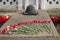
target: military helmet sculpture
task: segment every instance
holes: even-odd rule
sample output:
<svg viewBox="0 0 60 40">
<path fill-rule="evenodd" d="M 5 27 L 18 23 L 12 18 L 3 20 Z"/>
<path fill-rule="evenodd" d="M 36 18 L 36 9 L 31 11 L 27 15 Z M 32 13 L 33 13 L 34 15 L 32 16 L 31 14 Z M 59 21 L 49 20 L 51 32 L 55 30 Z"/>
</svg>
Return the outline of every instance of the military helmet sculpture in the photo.
<svg viewBox="0 0 60 40">
<path fill-rule="evenodd" d="M 29 15 L 37 15 L 38 14 L 37 11 L 33 5 L 29 5 L 29 7 L 28 5 L 24 14 Z"/>
</svg>

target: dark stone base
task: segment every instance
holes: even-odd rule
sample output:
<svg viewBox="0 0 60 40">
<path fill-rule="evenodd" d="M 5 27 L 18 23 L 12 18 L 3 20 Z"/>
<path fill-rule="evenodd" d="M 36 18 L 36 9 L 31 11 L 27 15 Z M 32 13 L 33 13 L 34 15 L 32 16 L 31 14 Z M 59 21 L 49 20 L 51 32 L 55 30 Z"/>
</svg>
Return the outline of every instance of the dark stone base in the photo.
<svg viewBox="0 0 60 40">
<path fill-rule="evenodd" d="M 38 13 L 28 13 L 30 14 L 26 13 L 23 12 L 22 14 L 25 15 L 38 15 Z"/>
</svg>

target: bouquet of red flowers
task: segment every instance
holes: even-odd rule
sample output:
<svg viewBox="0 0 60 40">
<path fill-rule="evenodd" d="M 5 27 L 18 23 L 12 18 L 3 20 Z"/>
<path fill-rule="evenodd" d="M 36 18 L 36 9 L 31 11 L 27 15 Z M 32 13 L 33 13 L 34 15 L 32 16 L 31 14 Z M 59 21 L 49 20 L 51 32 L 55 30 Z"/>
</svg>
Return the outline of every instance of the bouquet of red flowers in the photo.
<svg viewBox="0 0 60 40">
<path fill-rule="evenodd" d="M 10 17 L 11 16 L 0 16 L 0 24 L 6 22 Z"/>
</svg>

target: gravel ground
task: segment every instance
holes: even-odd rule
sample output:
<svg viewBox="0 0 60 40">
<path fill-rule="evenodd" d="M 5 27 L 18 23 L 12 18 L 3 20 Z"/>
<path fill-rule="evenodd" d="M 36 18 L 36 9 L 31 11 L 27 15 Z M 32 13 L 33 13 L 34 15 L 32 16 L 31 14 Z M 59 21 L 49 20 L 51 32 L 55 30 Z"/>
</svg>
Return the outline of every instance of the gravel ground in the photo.
<svg viewBox="0 0 60 40">
<path fill-rule="evenodd" d="M 13 15 L 17 12 L 0 12 L 0 15 L 6 15 L 4 16 L 9 15 Z"/>
<path fill-rule="evenodd" d="M 52 10 L 47 10 L 48 14 L 51 15 L 55 15 L 60 16 L 60 9 L 50 9 Z"/>
</svg>

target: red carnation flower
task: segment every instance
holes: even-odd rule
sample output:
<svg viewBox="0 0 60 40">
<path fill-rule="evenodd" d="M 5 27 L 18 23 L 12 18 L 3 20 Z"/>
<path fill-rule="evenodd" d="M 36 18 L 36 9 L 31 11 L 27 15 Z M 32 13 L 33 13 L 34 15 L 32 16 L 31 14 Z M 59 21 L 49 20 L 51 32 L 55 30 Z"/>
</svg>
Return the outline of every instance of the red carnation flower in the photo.
<svg viewBox="0 0 60 40">
<path fill-rule="evenodd" d="M 2 35 L 3 34 L 7 32 L 7 29 L 5 27 L 2 31 Z"/>
<path fill-rule="evenodd" d="M 27 24 L 31 24 L 33 22 L 29 21 L 25 21 L 24 23 Z"/>
<path fill-rule="evenodd" d="M 41 23 L 45 22 L 45 20 L 40 20 Z"/>
<path fill-rule="evenodd" d="M 50 20 L 43 20 L 44 23 L 50 23 Z"/>
<path fill-rule="evenodd" d="M 37 23 L 37 20 L 32 20 L 33 23 Z"/>
<path fill-rule="evenodd" d="M 13 28 L 16 28 L 17 26 L 17 24 L 15 24 L 14 23 Z"/>
<path fill-rule="evenodd" d="M 4 17 L 2 18 L 3 22 L 6 22 L 7 21 L 6 17 Z"/>
<path fill-rule="evenodd" d="M 54 22 L 58 22 L 60 20 L 58 18 L 54 18 L 53 20 Z"/>
<path fill-rule="evenodd" d="M 27 23 L 24 22 L 19 22 L 18 25 L 23 25 Z"/>
<path fill-rule="evenodd" d="M 12 29 L 13 27 L 14 26 L 10 25 L 9 29 Z"/>
<path fill-rule="evenodd" d="M 0 24 L 3 22 L 1 18 L 0 20 Z"/>
<path fill-rule="evenodd" d="M 4 16 L 0 16 L 0 19 L 4 18 L 2 17 Z"/>
</svg>

